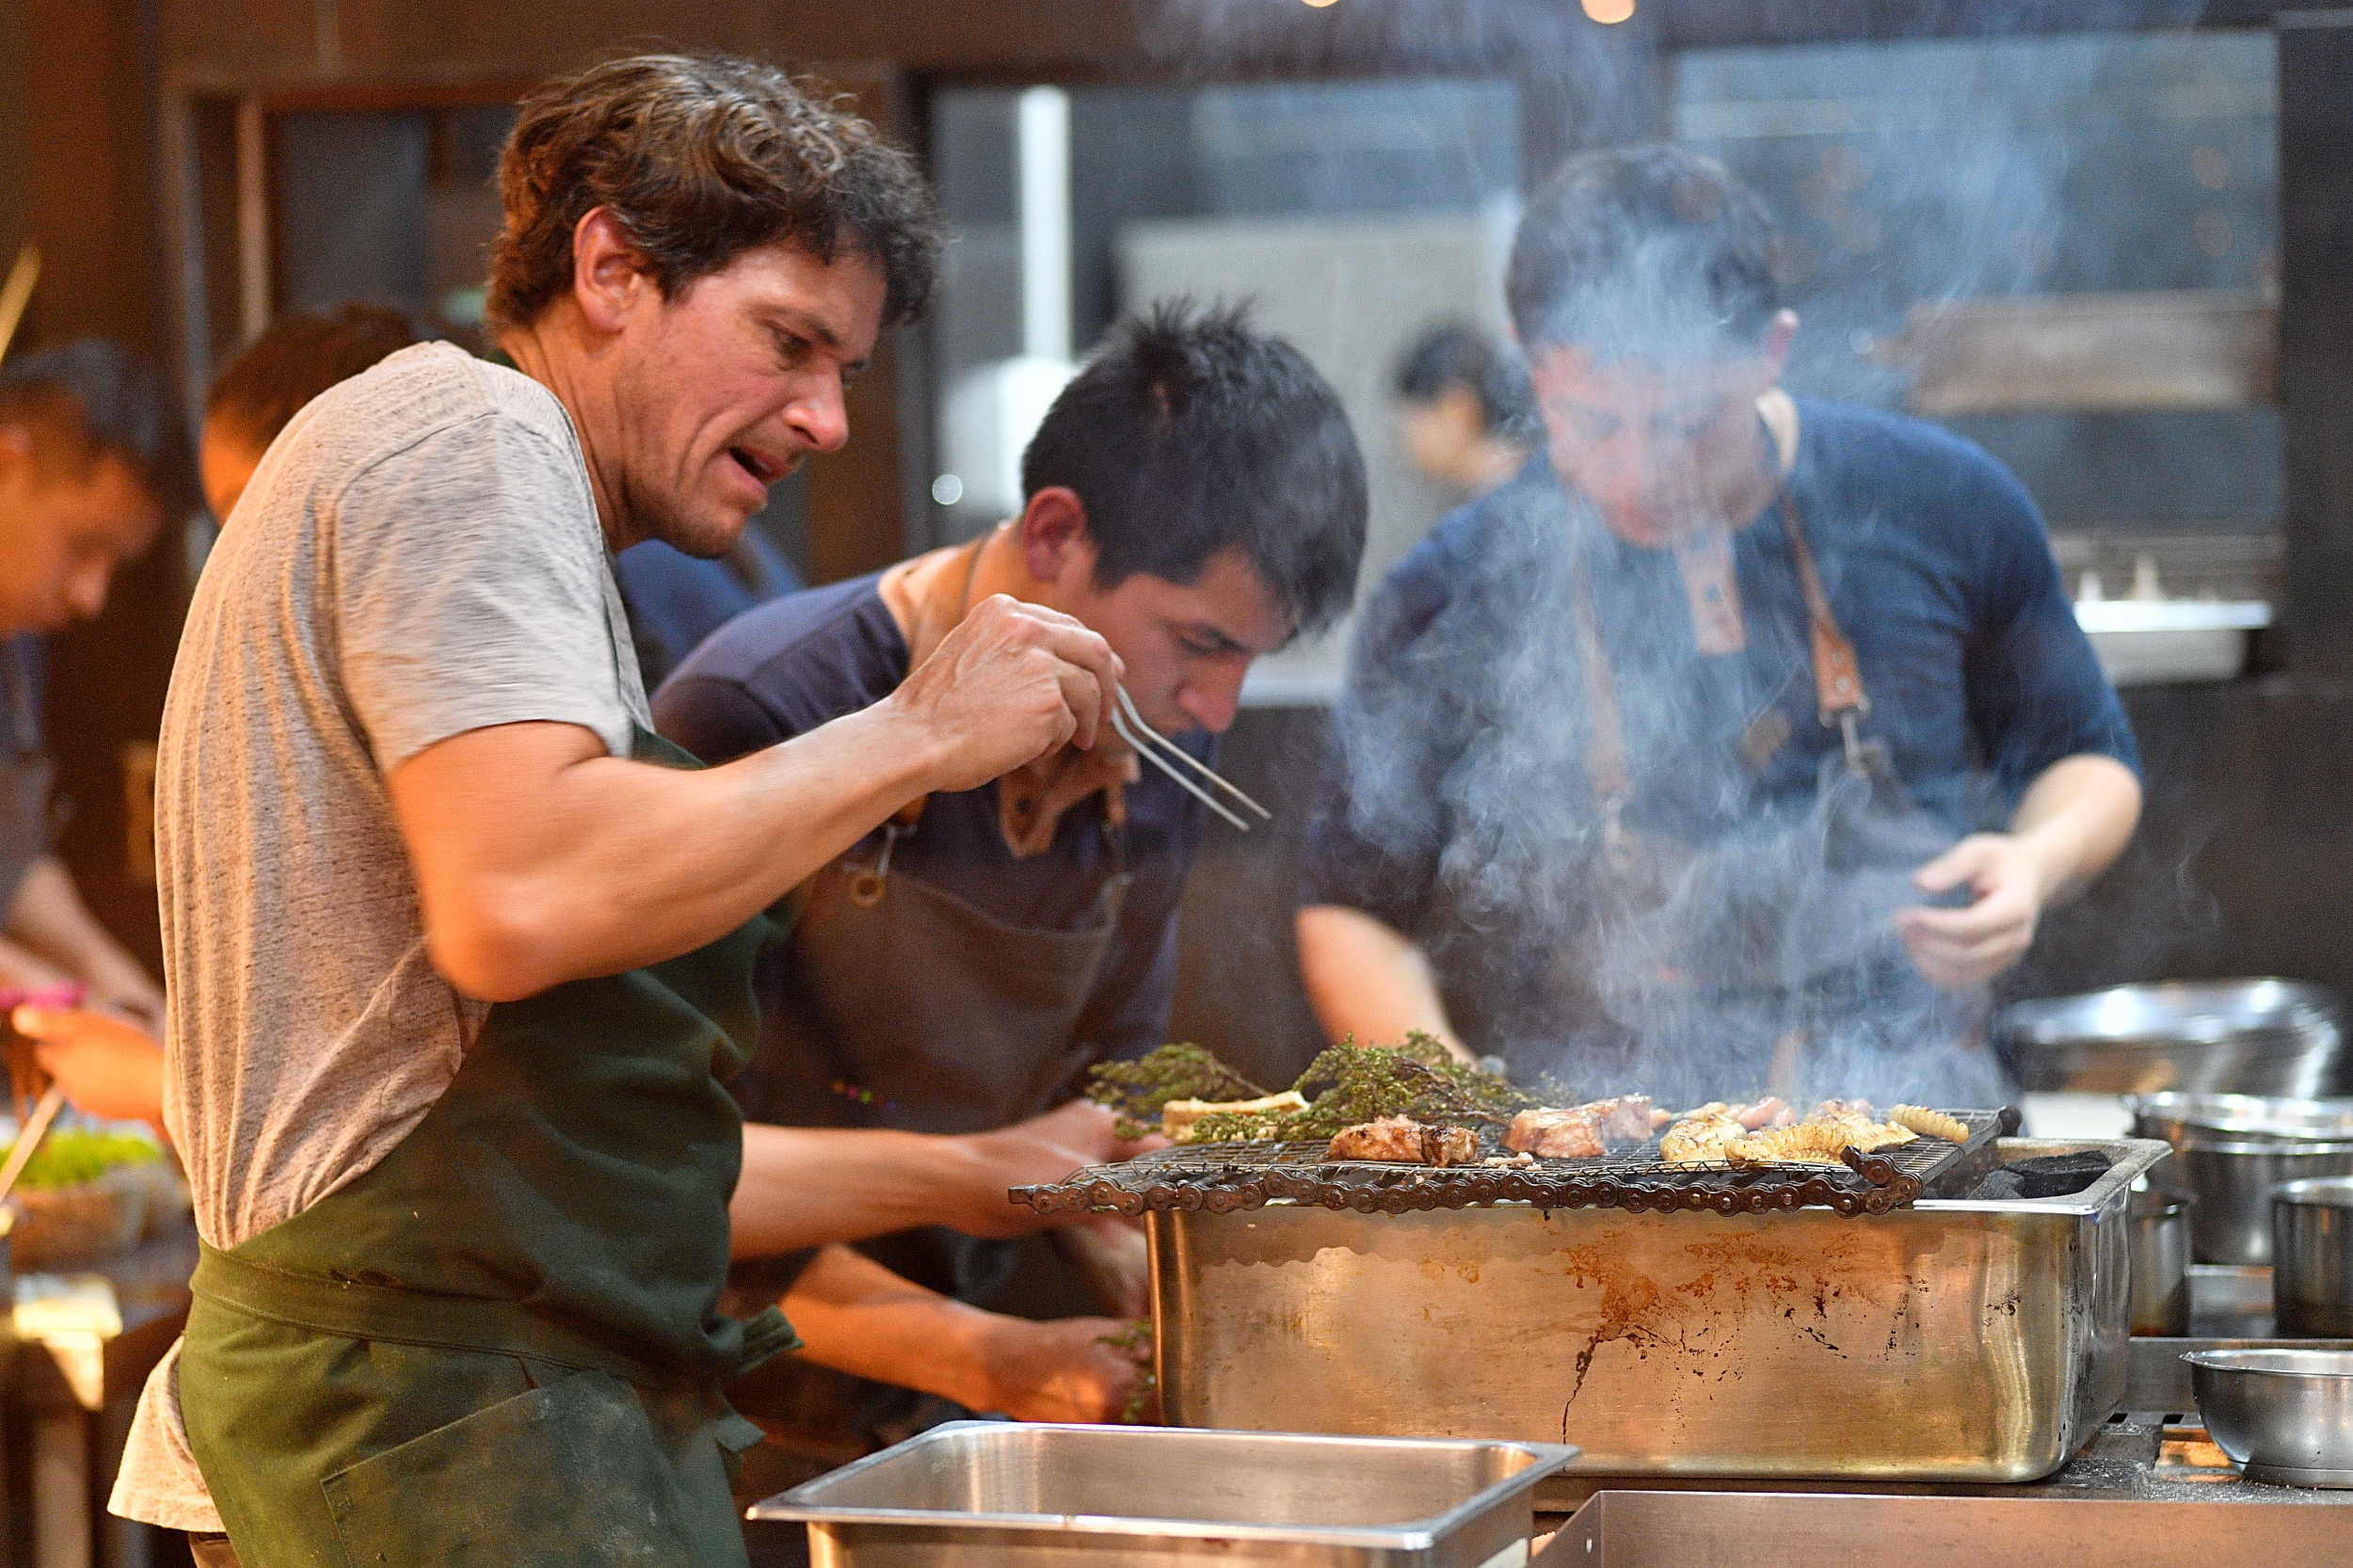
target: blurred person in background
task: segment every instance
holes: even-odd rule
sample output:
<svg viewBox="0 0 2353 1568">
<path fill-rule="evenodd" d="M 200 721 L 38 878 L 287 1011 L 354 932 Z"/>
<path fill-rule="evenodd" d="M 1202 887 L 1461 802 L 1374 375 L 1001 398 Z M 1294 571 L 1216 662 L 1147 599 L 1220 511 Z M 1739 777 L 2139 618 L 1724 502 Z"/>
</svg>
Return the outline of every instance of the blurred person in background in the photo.
<svg viewBox="0 0 2353 1568">
<path fill-rule="evenodd" d="M 1417 341 L 1400 360 L 1395 377 L 1400 426 L 1408 457 L 1417 472 L 1462 502 L 1477 500 L 1512 479 L 1528 461 L 1537 435 L 1525 367 L 1514 352 L 1493 344 L 1473 328 L 1449 323 L 1433 328 Z"/>
<path fill-rule="evenodd" d="M 1513 247 L 1507 293 L 1546 437 L 1545 462 L 1438 524 L 1368 603 L 1334 720 L 1337 760 L 1310 835 L 1297 935 L 1308 992 L 1328 1032 L 1384 1040 L 1419 1027 L 1591 1093 L 1648 1089 L 1673 1105 L 1773 1090 L 1997 1104 L 2004 1085 L 1981 1041 L 1985 986 L 2025 953 L 2041 910 L 2098 876 L 2132 835 L 2141 800 L 2132 732 L 2064 594 L 2040 514 L 2019 482 L 1977 446 L 1908 417 L 1786 394 L 1778 385 L 1797 323 L 1776 293 L 1773 226 L 1754 196 L 1714 161 L 1669 146 L 1575 158 L 1532 200 Z"/>
<path fill-rule="evenodd" d="M 54 769 L 42 736 L 44 635 L 101 613 L 114 571 L 145 553 L 163 526 L 191 503 L 185 435 L 155 373 L 114 343 L 86 339 L 9 360 L 0 371 L 0 988 L 43 990 L 80 984 L 91 1007 L 152 1022 L 160 1018 L 164 995 L 154 980 L 92 917 L 52 847 Z"/>
<path fill-rule="evenodd" d="M 1048 412 L 1022 457 L 1023 510 L 977 540 L 765 606 L 726 627 L 656 695 L 662 731 L 712 764 L 809 732 L 888 696 L 979 605 L 1000 593 L 1059 610 L 1101 633 L 1125 663 L 1125 684 L 1145 721 L 1209 763 L 1253 660 L 1340 616 L 1352 596 L 1368 522 L 1364 462 L 1336 393 L 1295 347 L 1251 328 L 1243 312 L 1172 303 L 1121 322 Z M 1047 1112 L 1079 1094 L 1094 1063 L 1138 1056 L 1164 1043 L 1175 987 L 1178 906 L 1207 813 L 1193 797 L 1109 735 L 1088 751 L 1063 749 L 999 781 L 920 800 L 817 873 L 790 938 L 762 964 L 760 1050 L 738 1089 L 752 1121 L 976 1133 Z M 840 1418 L 870 1442 L 907 1430 L 915 1389 L 967 1407 L 1043 1418 L 1117 1419 L 1133 1365 L 1096 1341 L 1121 1325 L 1094 1318 L 1020 1324 L 970 1310 L 1007 1284 L 1016 1256 L 1001 1241 L 933 1228 L 824 1251 L 792 1278 L 780 1304 L 804 1336 L 803 1360 L 893 1386 L 851 1393 Z M 1141 1236 L 1114 1220 L 1061 1232 L 1103 1286 L 1104 1305 L 1129 1317 L 1143 1310 Z"/>
</svg>

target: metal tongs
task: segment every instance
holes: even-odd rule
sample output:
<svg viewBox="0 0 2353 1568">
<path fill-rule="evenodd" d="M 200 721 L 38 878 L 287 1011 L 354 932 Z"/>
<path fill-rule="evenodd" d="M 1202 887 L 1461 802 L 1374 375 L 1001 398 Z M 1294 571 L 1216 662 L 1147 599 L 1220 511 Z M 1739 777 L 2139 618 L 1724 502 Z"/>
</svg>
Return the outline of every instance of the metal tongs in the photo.
<svg viewBox="0 0 2353 1568">
<path fill-rule="evenodd" d="M 1124 687 L 1114 687 L 1115 700 L 1112 720 L 1114 732 L 1138 753 L 1238 830 L 1247 832 L 1250 824 L 1171 763 L 1170 757 L 1226 792 L 1264 821 L 1273 822 L 1273 814 L 1226 779 L 1146 724 Z"/>
</svg>

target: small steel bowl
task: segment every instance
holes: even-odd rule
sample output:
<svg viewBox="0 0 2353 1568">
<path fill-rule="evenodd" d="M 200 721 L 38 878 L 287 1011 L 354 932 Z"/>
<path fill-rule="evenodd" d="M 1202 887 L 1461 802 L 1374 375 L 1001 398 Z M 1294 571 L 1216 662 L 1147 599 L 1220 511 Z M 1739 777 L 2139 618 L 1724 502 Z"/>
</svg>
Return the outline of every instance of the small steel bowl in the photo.
<svg viewBox="0 0 2353 1568">
<path fill-rule="evenodd" d="M 2209 1435 L 2251 1481 L 2303 1487 L 2353 1489 L 2353 1352 L 2242 1349 L 2192 1352 L 2182 1356 L 2191 1366 L 2193 1389 Z"/>
</svg>

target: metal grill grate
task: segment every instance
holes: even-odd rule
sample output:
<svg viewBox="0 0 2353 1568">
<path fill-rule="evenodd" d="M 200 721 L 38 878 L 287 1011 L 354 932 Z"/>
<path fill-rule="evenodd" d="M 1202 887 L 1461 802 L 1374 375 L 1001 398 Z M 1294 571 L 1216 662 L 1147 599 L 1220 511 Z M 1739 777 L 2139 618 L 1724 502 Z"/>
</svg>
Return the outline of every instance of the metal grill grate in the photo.
<svg viewBox="0 0 2353 1568">
<path fill-rule="evenodd" d="M 1325 1142 L 1182 1145 L 1149 1153 L 1122 1164 L 1083 1169 L 1057 1183 L 1012 1189 L 1011 1198 L 1045 1214 L 1112 1210 L 1129 1215 L 1172 1209 L 1225 1213 L 1280 1201 L 1363 1212 L 1391 1213 L 1520 1202 L 1545 1208 L 1622 1208 L 1631 1211 L 1701 1210 L 1730 1214 L 1823 1206 L 1851 1217 L 1909 1205 L 1934 1182 L 2018 1126 L 2016 1111 L 1953 1111 L 1971 1129 L 1965 1145 L 1929 1138 L 1870 1155 L 1846 1154 L 1847 1171 L 1821 1166 L 1668 1165 L 1658 1158 L 1656 1141 L 1639 1154 L 1591 1159 L 1547 1159 L 1525 1164 L 1441 1167 L 1373 1161 L 1327 1161 Z"/>
</svg>

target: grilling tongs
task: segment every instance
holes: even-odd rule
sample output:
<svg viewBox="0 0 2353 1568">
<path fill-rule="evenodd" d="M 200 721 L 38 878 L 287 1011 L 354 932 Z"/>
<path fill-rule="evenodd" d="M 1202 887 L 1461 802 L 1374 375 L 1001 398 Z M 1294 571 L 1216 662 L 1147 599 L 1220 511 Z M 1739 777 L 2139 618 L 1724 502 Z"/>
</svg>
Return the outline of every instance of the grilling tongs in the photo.
<svg viewBox="0 0 2353 1568">
<path fill-rule="evenodd" d="M 1113 730 L 1134 750 L 1240 831 L 1249 831 L 1249 824 L 1195 783 L 1169 760 L 1169 757 L 1219 788 L 1265 821 L 1272 822 L 1273 814 L 1236 786 L 1146 724 L 1124 687 L 1114 687 L 1115 701 L 1112 715 Z"/>
</svg>

